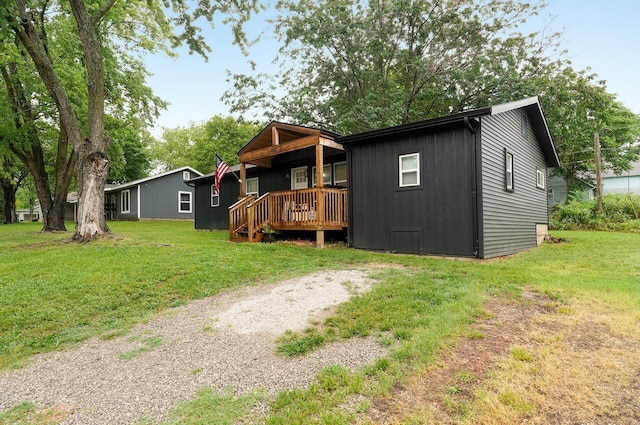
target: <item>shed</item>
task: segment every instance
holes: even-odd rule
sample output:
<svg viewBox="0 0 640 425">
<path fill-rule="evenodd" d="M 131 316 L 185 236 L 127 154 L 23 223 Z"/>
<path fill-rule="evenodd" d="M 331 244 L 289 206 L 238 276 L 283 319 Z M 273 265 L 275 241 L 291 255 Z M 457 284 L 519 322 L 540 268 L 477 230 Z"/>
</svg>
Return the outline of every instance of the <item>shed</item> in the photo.
<svg viewBox="0 0 640 425">
<path fill-rule="evenodd" d="M 344 145 L 347 153 L 348 181 L 348 243 L 357 248 L 406 253 L 485 258 L 507 255 L 536 246 L 548 229 L 547 168 L 558 165 L 559 161 L 538 97 L 533 97 L 514 102 L 466 111 L 461 113 L 409 124 L 340 137 L 335 140 Z"/>
</svg>

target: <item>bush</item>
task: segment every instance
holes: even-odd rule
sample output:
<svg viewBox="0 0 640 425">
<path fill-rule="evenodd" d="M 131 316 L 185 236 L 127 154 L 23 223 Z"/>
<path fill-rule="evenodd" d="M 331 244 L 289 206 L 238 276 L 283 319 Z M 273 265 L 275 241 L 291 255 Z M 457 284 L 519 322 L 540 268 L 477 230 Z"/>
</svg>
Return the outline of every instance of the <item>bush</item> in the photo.
<svg viewBox="0 0 640 425">
<path fill-rule="evenodd" d="M 603 207 L 601 212 L 597 214 L 597 200 L 572 200 L 567 203 L 554 206 L 550 218 L 550 228 L 557 230 L 593 230 L 618 231 L 640 233 L 640 195 L 610 194 L 602 197 Z"/>
</svg>

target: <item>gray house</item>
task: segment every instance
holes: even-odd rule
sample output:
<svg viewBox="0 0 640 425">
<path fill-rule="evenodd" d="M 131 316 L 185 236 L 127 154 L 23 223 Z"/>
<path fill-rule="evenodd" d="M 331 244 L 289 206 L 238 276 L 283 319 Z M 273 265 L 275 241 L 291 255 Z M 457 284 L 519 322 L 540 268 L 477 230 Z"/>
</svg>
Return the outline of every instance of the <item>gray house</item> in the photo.
<svg viewBox="0 0 640 425">
<path fill-rule="evenodd" d="M 345 146 L 349 173 L 348 186 L 348 243 L 357 248 L 397 252 L 487 258 L 510 254 L 533 247 L 540 243 L 548 228 L 547 185 L 547 168 L 560 163 L 538 99 L 534 97 L 506 104 L 477 109 L 430 120 L 338 138 L 338 142 Z"/>
<path fill-rule="evenodd" d="M 194 188 L 188 185 L 187 181 L 203 174 L 190 167 L 182 167 L 161 174 L 105 188 L 105 212 L 108 220 L 177 219 L 193 220 L 195 216 L 194 209 Z"/>
</svg>

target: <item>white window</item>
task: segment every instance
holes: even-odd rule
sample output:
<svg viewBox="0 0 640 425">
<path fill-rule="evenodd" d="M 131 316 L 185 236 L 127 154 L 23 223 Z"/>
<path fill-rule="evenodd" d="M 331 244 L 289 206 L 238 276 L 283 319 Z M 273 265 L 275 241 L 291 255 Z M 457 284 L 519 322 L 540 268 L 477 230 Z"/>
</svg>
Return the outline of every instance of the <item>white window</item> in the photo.
<svg viewBox="0 0 640 425">
<path fill-rule="evenodd" d="M 545 189 L 546 185 L 546 177 L 544 171 L 538 170 L 536 170 L 536 185 L 538 188 Z"/>
<path fill-rule="evenodd" d="M 128 189 L 121 192 L 121 213 L 130 213 L 130 190 Z"/>
<path fill-rule="evenodd" d="M 183 171 L 183 180 L 185 180 L 185 181 L 190 179 L 190 172 L 188 171 Z"/>
<path fill-rule="evenodd" d="M 192 213 L 192 193 L 190 192 L 178 191 L 178 202 L 179 200 L 178 211 L 180 213 Z"/>
<path fill-rule="evenodd" d="M 513 170 L 514 163 L 513 154 L 505 150 L 505 189 L 508 191 L 514 191 L 514 168 Z"/>
<path fill-rule="evenodd" d="M 246 194 L 249 195 L 255 195 L 257 198 L 259 195 L 259 182 L 257 177 L 253 178 L 248 178 L 246 181 Z"/>
<path fill-rule="evenodd" d="M 323 166 L 323 185 L 331 185 L 332 183 L 332 177 L 331 170 L 332 168 L 330 164 Z M 316 178 L 316 168 L 314 165 L 312 168 L 312 184 L 315 188 L 317 179 Z"/>
<path fill-rule="evenodd" d="M 405 187 L 416 186 L 420 185 L 419 153 L 412 153 L 414 154 L 399 155 L 399 187 Z"/>
<path fill-rule="evenodd" d="M 347 171 L 346 162 L 339 162 L 334 164 L 334 184 L 338 186 L 346 186 L 347 180 Z"/>
<path fill-rule="evenodd" d="M 219 194 L 216 194 L 215 191 L 215 184 L 212 184 L 211 187 L 211 207 L 217 207 L 220 205 L 219 198 Z"/>
</svg>

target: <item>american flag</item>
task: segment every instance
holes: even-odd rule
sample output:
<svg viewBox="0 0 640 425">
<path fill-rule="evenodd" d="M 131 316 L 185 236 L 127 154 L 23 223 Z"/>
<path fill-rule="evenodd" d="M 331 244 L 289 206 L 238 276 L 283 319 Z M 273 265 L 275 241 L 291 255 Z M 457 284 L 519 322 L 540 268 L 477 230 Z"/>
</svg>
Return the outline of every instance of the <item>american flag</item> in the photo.
<svg viewBox="0 0 640 425">
<path fill-rule="evenodd" d="M 216 169 L 214 174 L 215 176 L 215 183 L 214 190 L 215 194 L 219 194 L 220 187 L 220 183 L 223 177 L 229 170 L 229 166 L 216 154 Z"/>
</svg>

